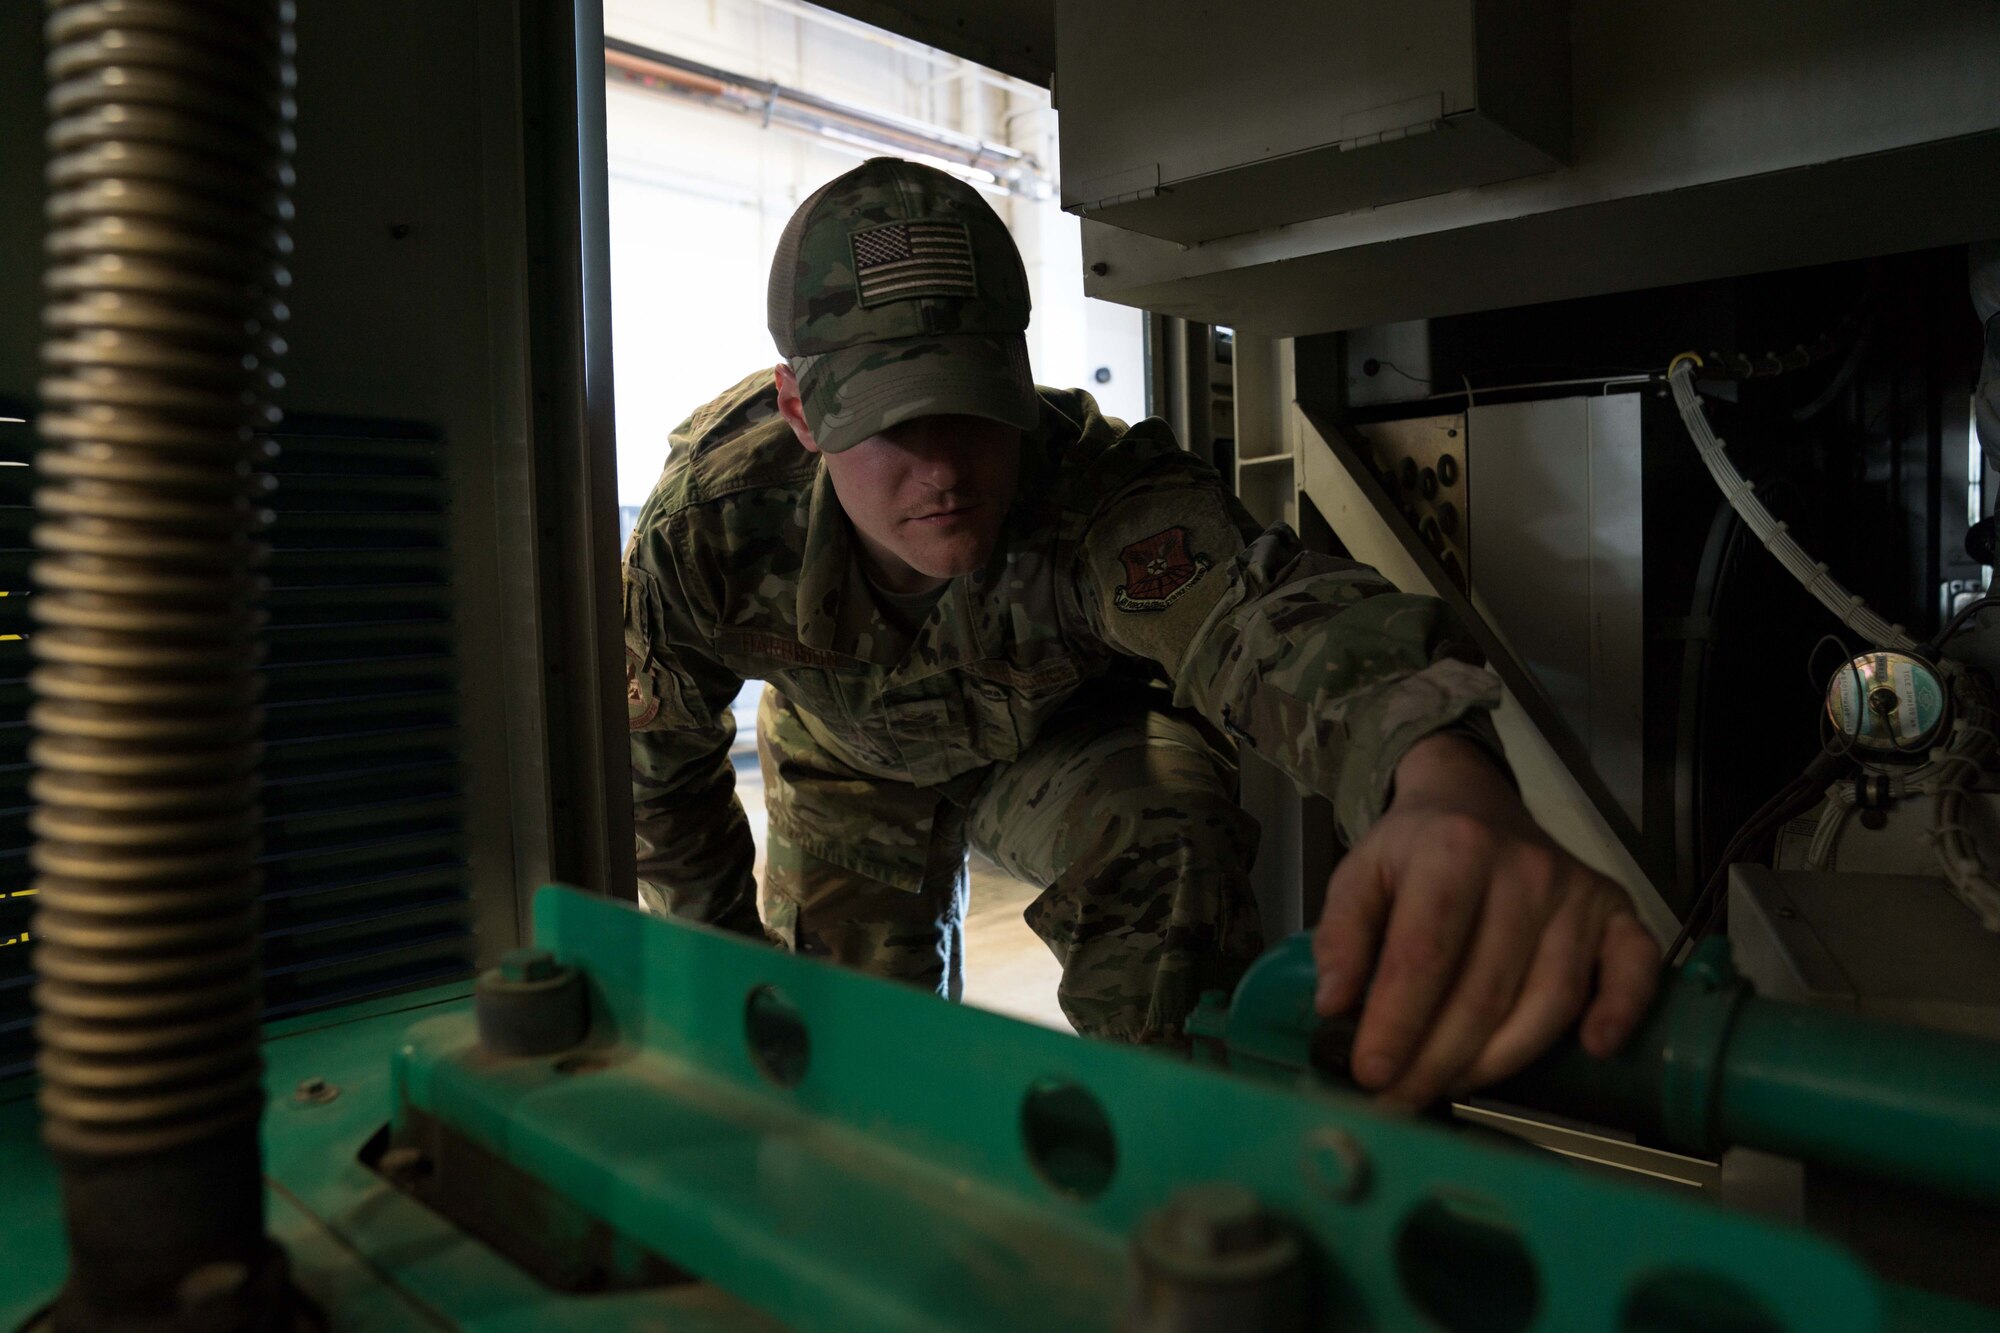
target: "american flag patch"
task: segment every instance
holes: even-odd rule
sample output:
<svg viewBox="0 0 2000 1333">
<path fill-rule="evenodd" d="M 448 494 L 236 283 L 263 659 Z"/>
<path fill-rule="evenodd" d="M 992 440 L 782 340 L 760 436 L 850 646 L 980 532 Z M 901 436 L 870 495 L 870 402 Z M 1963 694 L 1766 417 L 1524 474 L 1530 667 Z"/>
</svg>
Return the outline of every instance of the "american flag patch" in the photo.
<svg viewBox="0 0 2000 1333">
<path fill-rule="evenodd" d="M 864 307 L 920 296 L 976 297 L 977 293 L 972 249 L 965 224 L 955 221 L 915 221 L 886 224 L 850 234 L 859 298 Z"/>
</svg>

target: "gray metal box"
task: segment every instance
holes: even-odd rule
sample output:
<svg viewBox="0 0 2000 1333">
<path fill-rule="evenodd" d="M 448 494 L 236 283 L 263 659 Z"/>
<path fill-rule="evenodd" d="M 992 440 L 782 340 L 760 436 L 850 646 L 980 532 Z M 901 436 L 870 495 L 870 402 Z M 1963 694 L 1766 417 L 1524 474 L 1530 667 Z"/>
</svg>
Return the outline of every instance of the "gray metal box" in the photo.
<svg viewBox="0 0 2000 1333">
<path fill-rule="evenodd" d="M 1771 870 L 1756 865 L 1735 865 L 1729 873 L 1729 935 L 1738 969 L 1767 997 L 1850 1010 L 1989 1039 L 2000 1039 L 2000 937 L 1986 931 L 1939 879 L 1932 876 Z"/>
<path fill-rule="evenodd" d="M 1387 5 L 1356 2 L 1165 6 L 1133 0 L 1061 0 L 1056 10 L 1063 208 L 1091 219 L 1186 244 L 1547 171 L 1564 164 L 1569 140 L 1569 32 L 1562 0 L 1413 0 Z"/>
</svg>

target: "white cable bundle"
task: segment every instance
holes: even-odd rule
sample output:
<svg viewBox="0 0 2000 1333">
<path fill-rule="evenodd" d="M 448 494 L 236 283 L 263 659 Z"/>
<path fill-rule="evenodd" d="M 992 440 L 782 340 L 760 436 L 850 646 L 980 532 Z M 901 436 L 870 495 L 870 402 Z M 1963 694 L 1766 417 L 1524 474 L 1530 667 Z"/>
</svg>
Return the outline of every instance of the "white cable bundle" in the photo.
<svg viewBox="0 0 2000 1333">
<path fill-rule="evenodd" d="M 1826 565 L 1815 561 L 1788 535 L 1786 523 L 1776 520 L 1754 495 L 1752 486 L 1733 467 L 1726 457 L 1724 443 L 1711 430 L 1694 387 L 1694 371 L 1701 359 L 1690 352 L 1673 359 L 1668 378 L 1678 409 L 1703 461 L 1735 512 L 1746 522 L 1760 541 L 1814 597 L 1870 646 L 1917 654 L 1919 647 L 1899 625 L 1891 625 L 1867 608 L 1861 596 L 1849 592 L 1829 573 Z"/>
</svg>

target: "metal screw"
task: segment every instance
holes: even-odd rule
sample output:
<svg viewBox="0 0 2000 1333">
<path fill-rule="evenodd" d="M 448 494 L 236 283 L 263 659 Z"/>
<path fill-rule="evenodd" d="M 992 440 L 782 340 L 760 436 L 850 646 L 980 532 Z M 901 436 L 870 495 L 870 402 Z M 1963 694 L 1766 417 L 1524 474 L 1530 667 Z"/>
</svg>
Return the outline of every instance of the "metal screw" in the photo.
<svg viewBox="0 0 2000 1333">
<path fill-rule="evenodd" d="M 527 947 L 508 951 L 499 961 L 499 970 L 504 981 L 512 983 L 527 983 L 548 980 L 556 974 L 557 966 L 554 955 L 546 949 Z"/>
<path fill-rule="evenodd" d="M 1322 1196 L 1338 1202 L 1355 1202 L 1366 1194 L 1371 1180 L 1372 1168 L 1371 1161 L 1357 1139 L 1347 1130 L 1325 1126 L 1307 1135 L 1304 1151 L 1304 1167 L 1308 1182 Z"/>
<path fill-rule="evenodd" d="M 1107 275 L 1110 267 L 1106 261 L 1095 261 L 1090 266 L 1090 270 L 1092 274 L 1101 277 Z"/>
<path fill-rule="evenodd" d="M 301 1104 L 314 1105 L 327 1103 L 338 1097 L 340 1089 L 323 1078 L 315 1076 L 300 1081 L 295 1090 L 295 1101 Z"/>
</svg>

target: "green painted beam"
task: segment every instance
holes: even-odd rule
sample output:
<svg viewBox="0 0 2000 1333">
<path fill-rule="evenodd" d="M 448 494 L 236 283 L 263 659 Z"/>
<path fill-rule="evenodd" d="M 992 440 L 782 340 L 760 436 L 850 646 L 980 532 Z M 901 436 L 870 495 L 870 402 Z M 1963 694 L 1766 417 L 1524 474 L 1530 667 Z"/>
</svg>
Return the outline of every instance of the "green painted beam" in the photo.
<svg viewBox="0 0 2000 1333">
<path fill-rule="evenodd" d="M 535 906 L 537 941 L 588 974 L 597 1015 L 589 1058 L 499 1060 L 480 1051 L 470 1018 L 451 1014 L 414 1026 L 397 1055 L 397 1105 L 439 1119 L 599 1216 L 618 1231 L 798 1329 L 1110 1329 L 1129 1300 L 1128 1243 L 1139 1220 L 1189 1184 L 1242 1183 L 1306 1237 L 1326 1275 L 1319 1328 L 1421 1328 L 1443 1301 L 1525 1299 L 1524 1329 L 1700 1328 L 1719 1307 L 1756 1329 L 1849 1333 L 1898 1327 L 1900 1300 L 1842 1249 L 1806 1234 L 1571 1169 L 1553 1158 L 1505 1149 L 1424 1122 L 1381 1115 L 1360 1099 L 1199 1068 L 1160 1054 L 1067 1037 L 579 893 L 544 889 Z M 1929 1328 L 2000 1328 L 2000 1317 L 1947 1302 L 1925 1308 Z M 775 992 L 797 1020 L 768 1030 L 753 1018 Z M 1089 1130 L 1085 1104 L 1102 1112 L 1101 1134 Z M 1067 1106 L 1045 1098 L 1057 1086 L 1074 1090 Z M 803 1068 L 792 1084 L 765 1071 Z M 1692 1314 L 1679 1297 L 1690 1290 L 1703 1298 Z"/>
</svg>

